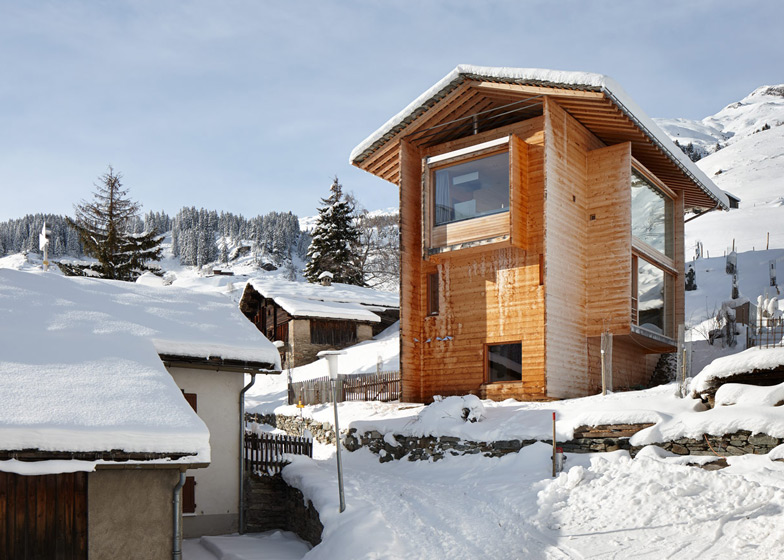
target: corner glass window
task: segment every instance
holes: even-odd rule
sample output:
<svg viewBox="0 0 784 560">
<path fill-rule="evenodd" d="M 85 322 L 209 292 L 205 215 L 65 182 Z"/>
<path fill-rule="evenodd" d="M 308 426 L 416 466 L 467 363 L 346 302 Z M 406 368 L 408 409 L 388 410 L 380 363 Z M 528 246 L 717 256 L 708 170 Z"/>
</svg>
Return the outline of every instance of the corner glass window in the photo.
<svg viewBox="0 0 784 560">
<path fill-rule="evenodd" d="M 522 353 L 521 343 L 491 345 L 487 345 L 487 357 L 488 379 L 491 382 L 508 381 L 520 381 L 522 378 Z"/>
<path fill-rule="evenodd" d="M 669 293 L 672 281 L 668 273 L 641 258 L 637 258 L 636 281 L 632 283 L 636 285 L 637 307 L 637 324 L 644 329 L 667 336 L 671 336 L 669 321 L 670 314 L 669 307 L 672 298 Z"/>
<path fill-rule="evenodd" d="M 631 183 L 631 196 L 632 216 L 631 223 L 633 236 L 669 257 L 673 258 L 673 201 L 654 186 L 640 173 L 632 168 Z"/>
<path fill-rule="evenodd" d="M 509 153 L 506 151 L 438 169 L 433 172 L 434 196 L 434 226 L 509 211 Z"/>
</svg>

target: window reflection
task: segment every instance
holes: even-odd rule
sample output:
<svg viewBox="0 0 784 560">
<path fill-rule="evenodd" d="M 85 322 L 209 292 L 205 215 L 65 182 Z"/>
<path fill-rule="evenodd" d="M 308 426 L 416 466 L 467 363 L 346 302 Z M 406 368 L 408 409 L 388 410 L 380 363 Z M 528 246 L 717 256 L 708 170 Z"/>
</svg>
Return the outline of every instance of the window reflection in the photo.
<svg viewBox="0 0 784 560">
<path fill-rule="evenodd" d="M 672 238 L 673 218 L 673 201 L 664 195 L 637 171 L 632 168 L 631 190 L 632 212 L 632 233 L 634 237 L 648 244 L 669 257 L 673 257 L 673 242 Z"/>
<path fill-rule="evenodd" d="M 509 156 L 508 151 L 462 163 L 434 171 L 435 225 L 441 225 L 446 223 L 508 211 L 509 205 Z"/>
<path fill-rule="evenodd" d="M 670 332 L 667 316 L 667 302 L 672 298 L 668 298 L 669 276 L 662 270 L 639 257 L 637 271 L 638 325 L 650 331 L 669 336 Z"/>
</svg>

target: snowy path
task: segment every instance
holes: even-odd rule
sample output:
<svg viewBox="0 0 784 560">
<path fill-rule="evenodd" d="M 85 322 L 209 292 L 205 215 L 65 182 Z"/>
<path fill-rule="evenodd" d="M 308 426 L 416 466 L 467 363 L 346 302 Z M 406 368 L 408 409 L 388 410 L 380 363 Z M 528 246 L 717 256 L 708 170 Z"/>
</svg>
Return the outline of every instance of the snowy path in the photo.
<svg viewBox="0 0 784 560">
<path fill-rule="evenodd" d="M 478 456 L 450 458 L 434 463 L 399 461 L 382 465 L 367 451 L 344 454 L 347 511 L 337 514 L 337 486 L 334 460 L 317 461 L 297 460 L 284 474 L 316 503 L 325 527 L 322 544 L 305 555 L 307 560 L 342 558 L 423 558 L 427 559 L 522 558 L 566 559 L 599 558 L 779 558 L 784 546 L 784 465 L 762 457 L 736 458 L 725 471 L 709 472 L 649 457 L 631 460 L 622 453 L 592 460 L 587 456 L 570 456 L 571 470 L 554 481 L 548 476 L 550 448 L 540 443 L 498 460 Z"/>
</svg>

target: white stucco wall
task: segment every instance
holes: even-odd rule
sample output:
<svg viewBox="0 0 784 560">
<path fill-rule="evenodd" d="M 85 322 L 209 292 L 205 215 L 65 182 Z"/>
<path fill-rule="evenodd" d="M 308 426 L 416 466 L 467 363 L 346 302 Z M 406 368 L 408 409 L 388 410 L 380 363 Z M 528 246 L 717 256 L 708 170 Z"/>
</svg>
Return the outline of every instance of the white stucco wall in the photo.
<svg viewBox="0 0 784 560">
<path fill-rule="evenodd" d="M 186 475 L 195 477 L 195 492 L 196 510 L 195 515 L 185 516 L 183 523 L 184 534 L 186 538 L 237 531 L 239 499 L 239 394 L 243 387 L 244 375 L 240 373 L 177 367 L 171 366 L 168 370 L 179 387 L 185 392 L 197 394 L 197 414 L 206 424 L 210 433 L 211 461 L 210 466 L 204 469 L 189 470 Z"/>
</svg>

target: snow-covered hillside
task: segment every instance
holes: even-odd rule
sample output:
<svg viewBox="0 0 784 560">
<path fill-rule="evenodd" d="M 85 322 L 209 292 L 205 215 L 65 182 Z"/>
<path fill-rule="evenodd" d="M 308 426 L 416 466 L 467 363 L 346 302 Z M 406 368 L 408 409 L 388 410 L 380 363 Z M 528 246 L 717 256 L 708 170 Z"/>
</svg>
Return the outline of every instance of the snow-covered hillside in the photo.
<svg viewBox="0 0 784 560">
<path fill-rule="evenodd" d="M 656 119 L 657 124 L 684 147 L 691 143 L 698 150 L 710 154 L 698 161 L 697 165 L 721 188 L 741 198 L 741 207 L 730 212 L 715 212 L 689 222 L 686 227 L 686 256 L 692 255 L 697 241 L 702 242 L 704 250 L 712 256 L 721 256 L 735 241 L 736 249 L 742 251 L 765 249 L 770 235 L 770 248 L 784 248 L 784 125 L 784 85 L 759 87 L 743 99 L 700 121 L 681 119 Z"/>
</svg>

